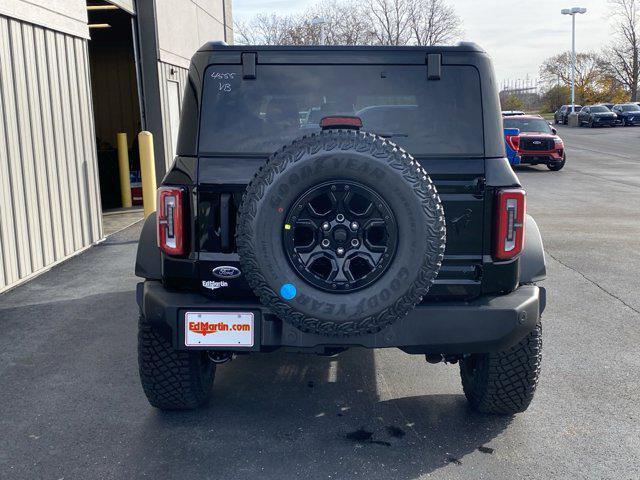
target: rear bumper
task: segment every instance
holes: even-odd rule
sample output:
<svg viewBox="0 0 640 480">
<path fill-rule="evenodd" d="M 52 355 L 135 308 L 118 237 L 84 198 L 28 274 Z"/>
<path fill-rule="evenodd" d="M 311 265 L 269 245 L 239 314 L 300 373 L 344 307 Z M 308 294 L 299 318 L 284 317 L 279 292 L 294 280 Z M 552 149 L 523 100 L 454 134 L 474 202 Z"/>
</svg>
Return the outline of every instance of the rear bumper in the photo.
<svg viewBox="0 0 640 480">
<path fill-rule="evenodd" d="M 504 350 L 515 344 L 535 327 L 545 306 L 546 297 L 544 288 L 532 285 L 522 286 L 509 294 L 498 296 L 485 296 L 470 302 L 444 302 L 420 305 L 406 317 L 378 333 L 352 337 L 338 338 L 321 336 L 302 332 L 279 319 L 257 301 L 219 302 L 196 293 L 168 291 L 157 281 L 148 280 L 137 285 L 137 301 L 141 311 L 149 322 L 153 323 L 171 339 L 174 348 L 184 350 L 184 312 L 189 311 L 223 311 L 253 312 L 255 321 L 255 345 L 251 348 L 220 348 L 220 350 L 253 351 L 270 351 L 284 346 L 295 350 L 323 352 L 325 348 L 355 346 L 370 348 L 398 347 L 409 353 L 453 354 L 480 353 Z"/>
</svg>

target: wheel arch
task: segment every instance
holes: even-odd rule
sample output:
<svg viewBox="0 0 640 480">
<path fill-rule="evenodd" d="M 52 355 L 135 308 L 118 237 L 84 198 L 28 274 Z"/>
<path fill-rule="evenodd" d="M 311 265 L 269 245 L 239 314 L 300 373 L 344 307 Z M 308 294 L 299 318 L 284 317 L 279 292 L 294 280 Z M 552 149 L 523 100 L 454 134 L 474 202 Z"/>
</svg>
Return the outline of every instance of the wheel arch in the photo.
<svg viewBox="0 0 640 480">
<path fill-rule="evenodd" d="M 524 246 L 520 261 L 520 283 L 522 284 L 540 281 L 546 279 L 546 261 L 542 239 L 539 228 L 532 216 L 526 214 L 525 225 L 525 233 Z"/>
<path fill-rule="evenodd" d="M 157 245 L 156 218 L 156 213 L 154 212 L 145 219 L 138 243 L 135 268 L 135 275 L 142 278 L 154 280 L 162 280 L 162 263 L 161 252 Z"/>
</svg>

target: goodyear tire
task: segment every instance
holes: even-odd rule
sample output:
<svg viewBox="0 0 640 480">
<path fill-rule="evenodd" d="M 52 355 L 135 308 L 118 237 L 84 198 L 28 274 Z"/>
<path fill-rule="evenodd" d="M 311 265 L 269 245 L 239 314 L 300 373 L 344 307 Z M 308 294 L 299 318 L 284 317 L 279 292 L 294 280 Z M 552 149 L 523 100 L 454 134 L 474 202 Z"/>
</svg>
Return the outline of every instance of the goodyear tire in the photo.
<svg viewBox="0 0 640 480">
<path fill-rule="evenodd" d="M 140 380 L 145 394 L 151 405 L 162 410 L 183 410 L 194 409 L 207 403 L 210 400 L 215 373 L 215 364 L 209 360 L 206 351 L 176 351 L 167 337 L 167 332 L 162 332 L 151 324 L 141 315 L 139 319 L 138 340 L 138 360 Z"/>
<path fill-rule="evenodd" d="M 282 319 L 302 331 L 329 336 L 349 336 L 377 332 L 405 316 L 426 294 L 438 273 L 445 249 L 445 225 L 443 209 L 437 192 L 426 171 L 405 151 L 383 138 L 366 133 L 346 130 L 329 130 L 302 138 L 276 152 L 255 176 L 247 188 L 238 215 L 237 242 L 242 269 L 251 287 L 261 301 Z"/>
<path fill-rule="evenodd" d="M 502 352 L 472 355 L 460 361 L 460 372 L 464 393 L 472 409 L 484 413 L 503 415 L 512 415 L 526 410 L 530 404 L 534 396 L 540 374 L 542 355 L 542 327 L 539 322 L 531 332 L 517 344 Z"/>
</svg>

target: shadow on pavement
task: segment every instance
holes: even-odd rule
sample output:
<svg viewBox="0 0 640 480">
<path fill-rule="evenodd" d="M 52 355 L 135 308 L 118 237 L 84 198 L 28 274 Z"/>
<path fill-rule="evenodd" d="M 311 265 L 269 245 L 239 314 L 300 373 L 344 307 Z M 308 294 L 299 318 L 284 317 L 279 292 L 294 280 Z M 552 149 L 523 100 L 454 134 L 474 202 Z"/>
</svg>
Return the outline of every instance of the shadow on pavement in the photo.
<svg viewBox="0 0 640 480">
<path fill-rule="evenodd" d="M 464 461 L 464 456 L 478 449 L 487 454 L 492 450 L 482 446 L 504 430 L 511 419 L 478 415 L 469 412 L 463 395 L 428 395 L 380 400 L 372 351 L 352 350 L 332 359 L 280 353 L 241 358 L 218 369 L 214 399 L 208 408 L 200 411 L 163 413 L 148 410 L 138 438 L 130 444 L 135 458 L 146 458 L 145 466 L 134 463 L 125 466 L 127 472 L 138 469 L 153 478 L 182 476 L 186 478 L 199 478 L 209 475 L 222 478 L 349 478 L 359 475 L 369 478 L 415 478 L 448 465 L 457 469 Z"/>
<path fill-rule="evenodd" d="M 531 166 L 527 165 L 519 165 L 514 168 L 515 173 L 518 174 L 523 172 L 530 173 L 528 172 L 535 173 L 558 174 L 560 172 L 555 172 L 550 170 L 544 165 Z"/>
</svg>

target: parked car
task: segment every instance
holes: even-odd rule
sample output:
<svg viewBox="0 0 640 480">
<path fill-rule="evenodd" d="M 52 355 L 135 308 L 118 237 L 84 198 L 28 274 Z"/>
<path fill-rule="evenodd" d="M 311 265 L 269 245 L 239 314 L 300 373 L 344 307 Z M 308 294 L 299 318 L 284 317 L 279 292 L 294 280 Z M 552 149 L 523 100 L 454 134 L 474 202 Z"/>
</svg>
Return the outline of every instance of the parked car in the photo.
<svg viewBox="0 0 640 480">
<path fill-rule="evenodd" d="M 572 110 L 572 105 L 562 105 L 554 114 L 554 124 L 560 124 L 567 125 L 568 121 L 568 116 Z M 575 104 L 575 112 L 578 113 L 583 106 Z"/>
<path fill-rule="evenodd" d="M 578 115 L 578 126 L 587 126 L 591 128 L 608 126 L 611 127 L 615 126 L 617 115 L 605 106 L 601 105 L 594 105 L 590 106 L 583 106 Z"/>
<path fill-rule="evenodd" d="M 136 286 L 139 309 L 138 358 L 142 386 L 151 405 L 163 409 L 189 409 L 205 404 L 210 397 L 216 368 L 239 354 L 265 354 L 281 348 L 300 353 L 335 355 L 351 347 L 378 348 L 395 347 L 433 362 L 459 363 L 463 389 L 473 410 L 509 415 L 526 410 L 534 395 L 541 365 L 541 315 L 545 307 L 545 290 L 535 283 L 546 276 L 542 241 L 534 219 L 525 213 L 525 192 L 505 158 L 495 77 L 489 56 L 473 43 L 444 47 L 244 47 L 208 43 L 193 56 L 181 118 L 176 158 L 158 190 L 157 213 L 146 218 L 138 245 L 135 273 L 145 280 Z M 330 104 L 332 113 L 323 116 L 314 130 L 300 126 L 299 112 Z M 356 107 L 370 116 L 362 119 L 354 113 Z M 389 122 L 376 123 L 386 114 Z"/>
<path fill-rule="evenodd" d="M 517 129 L 519 133 L 517 141 L 513 139 L 506 139 L 507 143 L 511 143 L 511 147 L 515 149 L 517 154 L 514 158 L 516 162 L 511 164 L 527 164 L 532 165 L 545 164 L 550 170 L 557 171 L 562 169 L 566 162 L 566 154 L 563 141 L 557 134 L 556 130 L 550 126 L 548 122 L 541 117 L 528 115 L 529 116 L 509 117 L 503 119 L 503 124 L 505 131 Z"/>
<path fill-rule="evenodd" d="M 617 116 L 623 126 L 631 126 L 640 125 L 640 107 L 635 103 L 628 103 L 624 104 L 618 104 L 613 107 L 613 111 Z"/>
</svg>

